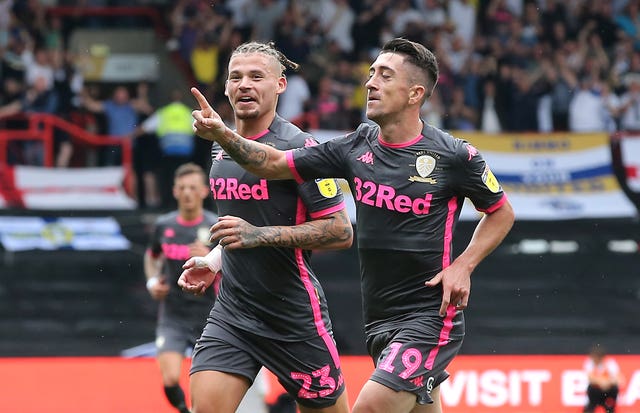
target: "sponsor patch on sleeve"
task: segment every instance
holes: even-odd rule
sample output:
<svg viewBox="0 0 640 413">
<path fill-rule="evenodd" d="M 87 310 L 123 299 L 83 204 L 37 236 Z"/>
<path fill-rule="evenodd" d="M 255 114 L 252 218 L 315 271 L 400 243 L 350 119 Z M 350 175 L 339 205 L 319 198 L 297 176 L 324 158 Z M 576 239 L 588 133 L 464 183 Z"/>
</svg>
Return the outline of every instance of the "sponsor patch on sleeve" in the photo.
<svg viewBox="0 0 640 413">
<path fill-rule="evenodd" d="M 496 193 L 500 191 L 501 187 L 497 179 L 492 172 L 488 166 L 486 166 L 484 171 L 482 175 L 482 180 L 483 182 L 492 193 Z"/>
<path fill-rule="evenodd" d="M 323 197 L 328 198 L 332 198 L 336 196 L 338 192 L 338 187 L 334 179 L 328 178 L 324 179 L 316 179 L 315 181 L 318 187 L 320 193 Z"/>
</svg>

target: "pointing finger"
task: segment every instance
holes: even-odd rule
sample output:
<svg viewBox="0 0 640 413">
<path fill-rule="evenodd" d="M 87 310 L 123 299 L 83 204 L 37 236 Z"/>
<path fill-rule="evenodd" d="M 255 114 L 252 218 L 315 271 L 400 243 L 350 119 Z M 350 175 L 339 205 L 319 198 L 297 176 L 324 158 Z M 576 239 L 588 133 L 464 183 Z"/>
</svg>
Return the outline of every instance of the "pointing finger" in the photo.
<svg viewBox="0 0 640 413">
<path fill-rule="evenodd" d="M 193 87 L 192 86 L 191 91 L 191 92 L 195 98 L 199 105 L 202 110 L 208 109 L 212 109 L 209 103 L 205 97 L 197 88 Z"/>
</svg>

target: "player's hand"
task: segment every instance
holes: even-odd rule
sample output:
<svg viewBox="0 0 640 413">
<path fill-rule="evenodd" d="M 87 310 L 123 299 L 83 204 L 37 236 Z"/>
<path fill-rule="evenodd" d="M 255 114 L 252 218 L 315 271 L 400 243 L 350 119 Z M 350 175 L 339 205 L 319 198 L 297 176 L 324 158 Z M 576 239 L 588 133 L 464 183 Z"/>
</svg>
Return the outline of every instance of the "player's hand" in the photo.
<svg viewBox="0 0 640 413">
<path fill-rule="evenodd" d="M 194 119 L 193 128 L 193 132 L 200 137 L 210 141 L 215 141 L 217 137 L 222 136 L 225 132 L 227 128 L 226 126 L 217 112 L 215 112 L 207 100 L 197 88 L 192 87 L 191 92 L 197 101 L 201 109 L 192 111 L 192 115 Z"/>
<path fill-rule="evenodd" d="M 203 242 L 199 240 L 195 240 L 194 242 L 188 245 L 189 249 L 189 256 L 192 257 L 201 257 L 205 256 L 210 252 L 210 248 L 206 246 Z"/>
<path fill-rule="evenodd" d="M 217 242 L 226 249 L 253 248 L 262 245 L 261 240 L 261 233 L 260 228 L 252 225 L 239 217 L 231 216 L 223 216 L 218 218 L 218 222 L 210 228 L 211 237 L 209 241 L 213 243 Z"/>
<path fill-rule="evenodd" d="M 150 295 L 155 300 L 163 300 L 167 295 L 169 293 L 170 287 L 167 283 L 165 277 L 160 276 L 156 276 L 148 280 L 146 285 Z"/>
<path fill-rule="evenodd" d="M 182 289 L 184 291 L 197 295 L 203 295 L 208 287 L 214 282 L 217 274 L 212 271 L 205 257 L 192 257 L 183 264 L 183 271 L 180 276 L 177 283 Z"/>
<path fill-rule="evenodd" d="M 424 283 L 427 287 L 434 287 L 441 283 L 443 291 L 443 296 L 439 313 L 441 317 L 445 317 L 449 309 L 460 310 L 467 308 L 470 294 L 471 280 L 470 281 L 471 272 L 463 270 L 461 266 L 458 266 L 454 263 L 436 275 L 430 280 Z"/>
</svg>

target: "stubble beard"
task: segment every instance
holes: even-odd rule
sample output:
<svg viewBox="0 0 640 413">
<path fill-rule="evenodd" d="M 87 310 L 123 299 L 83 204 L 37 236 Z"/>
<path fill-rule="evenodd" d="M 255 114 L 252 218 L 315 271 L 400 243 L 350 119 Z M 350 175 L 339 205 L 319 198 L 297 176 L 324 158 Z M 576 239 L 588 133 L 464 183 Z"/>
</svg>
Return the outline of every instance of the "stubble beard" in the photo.
<svg viewBox="0 0 640 413">
<path fill-rule="evenodd" d="M 251 109 L 253 110 L 247 110 L 237 111 L 235 114 L 237 119 L 242 120 L 249 120 L 258 118 L 260 114 L 259 110 L 255 109 Z"/>
</svg>

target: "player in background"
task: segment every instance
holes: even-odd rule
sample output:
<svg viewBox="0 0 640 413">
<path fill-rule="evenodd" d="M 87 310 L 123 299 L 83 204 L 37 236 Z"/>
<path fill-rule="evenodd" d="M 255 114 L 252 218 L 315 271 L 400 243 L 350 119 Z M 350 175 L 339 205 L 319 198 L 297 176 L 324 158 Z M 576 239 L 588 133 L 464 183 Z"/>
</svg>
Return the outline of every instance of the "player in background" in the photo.
<svg viewBox="0 0 640 413">
<path fill-rule="evenodd" d="M 205 257 L 197 257 L 187 262 L 179 283 L 185 290 L 197 292 L 209 285 L 221 266 L 222 274 L 219 295 L 202 334 L 196 345 L 192 361 L 190 388 L 194 413 L 233 413 L 260 369 L 264 366 L 275 375 L 288 393 L 295 398 L 300 412 L 348 413 L 348 400 L 324 292 L 310 265 L 310 250 L 348 248 L 353 240 L 352 227 L 339 186 L 335 180 L 329 179 L 297 183 L 293 180 L 268 181 L 246 172 L 218 144 L 213 144 L 210 185 L 220 219 L 211 229 L 214 233 L 225 232 L 219 246 Z M 276 114 L 277 98 L 286 88 L 285 68 L 298 68 L 270 44 L 248 43 L 236 48 L 229 61 L 225 92 L 234 110 L 234 122 L 238 132 L 257 142 L 284 150 L 317 144 L 312 137 Z"/>
<path fill-rule="evenodd" d="M 199 296 L 182 291 L 177 284 L 177 280 L 182 271 L 182 264 L 191 257 L 207 255 L 210 251 L 209 242 L 209 228 L 217 221 L 217 216 L 203 209 L 203 201 L 208 195 L 205 173 L 200 166 L 193 163 L 186 163 L 176 168 L 173 189 L 173 193 L 178 205 L 177 210 L 168 213 L 157 218 L 144 259 L 144 270 L 147 281 L 146 285 L 151 297 L 159 302 L 159 307 L 156 338 L 157 359 L 167 400 L 181 413 L 189 412 L 184 393 L 179 383 L 182 362 L 186 351 L 193 347 L 203 328 L 206 318 L 214 303 L 215 295 L 212 287 Z"/>
<path fill-rule="evenodd" d="M 198 90 L 191 88 L 201 108 L 193 112 L 195 133 L 201 137 L 216 142 L 247 171 L 269 179 L 295 179 L 299 182 L 330 176 L 346 179 L 355 198 L 365 326 L 368 349 L 376 368 L 355 402 L 352 413 L 441 413 L 440 384 L 449 376 L 445 369 L 460 349 L 464 334 L 464 310 L 468 305 L 472 272 L 481 261 L 502 242 L 514 223 L 513 210 L 501 187 L 481 155 L 471 144 L 425 123 L 420 118 L 420 108 L 433 91 L 438 79 L 438 66 L 435 56 L 423 45 L 404 39 L 393 39 L 386 43 L 369 70 L 366 116 L 376 124 L 361 124 L 356 131 L 316 146 L 286 151 L 245 138 L 227 127 Z M 457 258 L 453 258 L 453 235 L 465 197 L 469 198 L 477 209 L 484 212 L 467 247 Z M 231 232 L 215 227 L 213 238 L 224 242 Z"/>
</svg>

